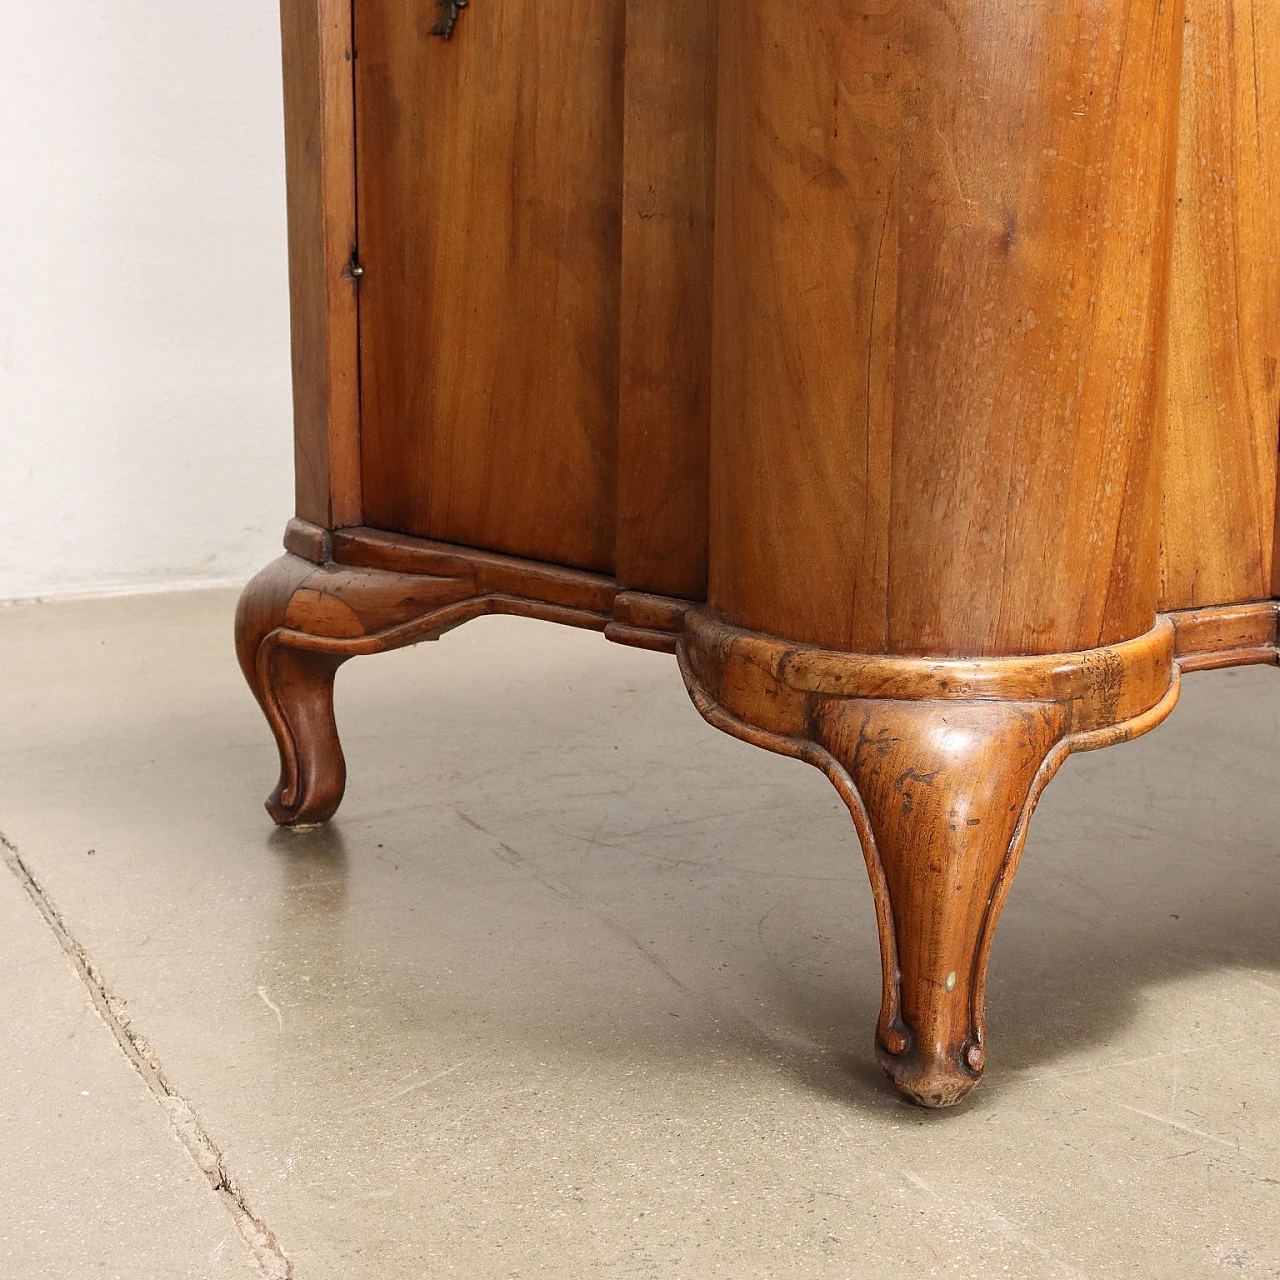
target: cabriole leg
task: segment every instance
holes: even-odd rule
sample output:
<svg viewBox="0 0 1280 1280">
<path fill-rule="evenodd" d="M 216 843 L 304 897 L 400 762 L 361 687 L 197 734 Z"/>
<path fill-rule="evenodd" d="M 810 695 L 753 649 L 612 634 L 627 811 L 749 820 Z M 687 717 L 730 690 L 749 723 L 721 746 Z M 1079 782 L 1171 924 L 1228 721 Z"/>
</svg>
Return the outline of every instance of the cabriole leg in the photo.
<svg viewBox="0 0 1280 1280">
<path fill-rule="evenodd" d="M 807 762 L 825 771 L 851 811 L 872 881 L 882 951 L 884 996 L 876 1034 L 877 1059 L 902 1093 L 924 1107 L 952 1106 L 975 1087 L 986 1065 L 985 976 L 993 935 L 1025 842 L 1028 824 L 1042 790 L 1070 751 L 1095 749 L 1134 738 L 1161 723 L 1178 700 L 1179 674 L 1174 661 L 1174 627 L 1166 620 L 1136 640 L 1080 653 L 997 659 L 923 659 L 845 653 L 800 646 L 728 625 L 704 609 L 689 614 L 679 652 L 682 672 L 695 704 L 709 723 L 745 741 Z"/>
<path fill-rule="evenodd" d="M 934 1108 L 954 1104 L 977 1084 L 985 1063 L 984 994 L 987 962 L 994 930 L 1025 841 L 1027 823 L 1038 796 L 1065 753 L 1057 748 L 1063 732 L 1063 711 L 1055 704 L 841 701 L 817 710 L 815 736 L 839 767 L 828 769 L 853 813 L 876 894 L 884 971 L 884 996 L 876 1037 L 877 1060 L 901 1091 L 917 1103 Z"/>
<path fill-rule="evenodd" d="M 428 638 L 486 609 L 472 578 L 405 574 L 373 569 L 316 564 L 288 554 L 258 573 L 242 593 L 236 616 L 236 645 L 241 668 L 272 729 L 280 753 L 281 777 L 266 806 L 276 823 L 297 827 L 325 822 L 336 812 L 345 790 L 346 770 L 333 710 L 333 688 L 336 671 L 349 657 L 388 650 Z"/>
<path fill-rule="evenodd" d="M 300 826 L 325 822 L 335 814 L 345 791 L 346 770 L 333 709 L 333 679 L 345 656 L 295 649 L 288 644 L 290 606 L 308 579 L 316 573 L 318 566 L 288 555 L 267 567 L 251 581 L 240 598 L 236 620 L 237 650 L 241 668 L 270 725 L 278 747 L 281 765 L 280 780 L 265 805 L 273 819 L 281 825 Z"/>
</svg>

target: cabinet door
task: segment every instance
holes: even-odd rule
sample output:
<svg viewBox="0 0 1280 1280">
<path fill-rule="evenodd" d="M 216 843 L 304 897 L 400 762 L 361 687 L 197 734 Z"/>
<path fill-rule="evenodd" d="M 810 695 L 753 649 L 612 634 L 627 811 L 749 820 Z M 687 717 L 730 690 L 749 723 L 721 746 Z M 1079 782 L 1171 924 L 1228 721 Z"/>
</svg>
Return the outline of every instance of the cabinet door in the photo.
<svg viewBox="0 0 1280 1280">
<path fill-rule="evenodd" d="M 712 30 L 708 0 L 688 8 L 634 0 L 471 0 L 447 42 L 432 32 L 441 11 L 436 0 L 355 0 L 358 243 L 360 263 L 361 440 L 365 522 L 380 528 L 620 575 L 630 587 L 696 595 L 705 572 L 706 333 L 709 328 Z M 705 265 L 707 280 L 688 269 L 691 247 Z"/>
<path fill-rule="evenodd" d="M 614 553 L 621 212 L 623 3 L 613 0 L 474 0 L 448 42 L 431 33 L 441 11 L 435 0 L 355 0 L 358 241 L 362 267 L 360 318 L 363 481 L 366 522 L 380 527 L 597 570 L 611 570 Z"/>
</svg>

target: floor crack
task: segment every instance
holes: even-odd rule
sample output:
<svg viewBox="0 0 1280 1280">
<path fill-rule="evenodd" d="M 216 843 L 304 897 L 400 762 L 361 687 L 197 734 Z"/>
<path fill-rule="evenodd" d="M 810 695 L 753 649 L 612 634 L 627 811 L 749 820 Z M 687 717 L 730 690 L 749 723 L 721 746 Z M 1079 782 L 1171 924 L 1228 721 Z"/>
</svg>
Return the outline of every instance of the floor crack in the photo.
<svg viewBox="0 0 1280 1280">
<path fill-rule="evenodd" d="M 131 1024 L 122 1001 L 111 993 L 96 963 L 70 933 L 61 916 L 15 846 L 4 833 L 0 831 L 0 856 L 30 897 L 75 968 L 100 1016 L 168 1119 L 171 1127 L 230 1215 L 266 1280 L 292 1280 L 292 1267 L 269 1227 L 253 1212 L 192 1104 L 168 1082 L 159 1059 L 143 1036 Z"/>
</svg>

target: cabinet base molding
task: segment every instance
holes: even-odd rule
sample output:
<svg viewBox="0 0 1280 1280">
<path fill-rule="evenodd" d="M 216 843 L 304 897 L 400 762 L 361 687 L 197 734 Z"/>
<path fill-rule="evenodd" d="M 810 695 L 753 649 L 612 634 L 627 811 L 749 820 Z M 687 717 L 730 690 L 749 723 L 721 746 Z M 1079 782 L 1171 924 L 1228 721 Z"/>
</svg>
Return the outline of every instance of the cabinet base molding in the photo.
<svg viewBox="0 0 1280 1280">
<path fill-rule="evenodd" d="M 346 772 L 333 710 L 334 674 L 347 659 L 434 639 L 471 618 L 500 612 L 600 630 L 617 642 L 675 653 L 694 704 L 712 725 L 747 742 L 806 761 L 826 773 L 852 813 L 874 890 L 883 964 L 883 1001 L 876 1034 L 877 1059 L 899 1089 L 915 1102 L 936 1108 L 956 1103 L 977 1084 L 985 1064 L 984 992 L 988 955 L 1039 795 L 1069 754 L 1131 740 L 1157 726 L 1176 705 L 1182 671 L 1277 661 L 1277 605 L 1268 601 L 1162 615 L 1149 632 L 1130 641 L 1081 653 L 976 659 L 938 659 L 854 654 L 813 648 L 731 627 L 694 602 L 633 592 L 601 575 L 361 528 L 331 531 L 293 520 L 286 535 L 287 554 L 262 571 L 244 590 L 235 619 L 239 661 L 278 742 L 282 774 L 266 806 L 275 822 L 299 827 L 329 820 L 342 801 Z"/>
</svg>

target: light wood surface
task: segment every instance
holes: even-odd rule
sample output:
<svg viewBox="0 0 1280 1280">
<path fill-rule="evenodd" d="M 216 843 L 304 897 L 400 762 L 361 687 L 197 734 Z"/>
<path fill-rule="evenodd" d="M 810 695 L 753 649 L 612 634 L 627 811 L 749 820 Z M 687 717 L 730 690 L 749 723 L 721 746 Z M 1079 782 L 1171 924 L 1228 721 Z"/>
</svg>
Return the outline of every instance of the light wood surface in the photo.
<svg viewBox="0 0 1280 1280">
<path fill-rule="evenodd" d="M 620 580 L 643 590 L 702 600 L 706 593 L 712 253 L 714 192 L 715 0 L 626 0 L 625 128 L 622 245 L 617 574 Z"/>
<path fill-rule="evenodd" d="M 837 649 L 909 654 L 976 655 L 1084 649 L 1139 635 L 1150 627 L 1156 603 L 1157 460 L 1182 24 L 1181 5 L 1068 0 L 1048 5 L 815 0 L 802 19 L 771 0 L 727 0 L 721 5 L 710 604 L 724 617 L 747 627 Z"/>
<path fill-rule="evenodd" d="M 1164 481 L 1160 573 L 1161 607 L 1169 610 L 1271 597 L 1280 402 L 1280 215 L 1280 9 L 1270 0 L 1188 0 L 1173 275 L 1169 300 L 1171 330 L 1168 455 Z"/>
<path fill-rule="evenodd" d="M 558 0 L 553 12 L 537 0 L 510 0 L 466 13 L 449 42 L 429 34 L 438 14 L 433 4 L 362 0 L 356 5 L 360 252 L 365 274 L 361 282 L 362 428 L 367 524 L 597 570 L 611 570 L 614 562 L 622 164 L 622 6 L 614 0 Z"/>
<path fill-rule="evenodd" d="M 497 611 L 598 630 L 617 642 L 676 653 L 695 705 L 719 729 L 822 768 L 849 807 L 872 878 L 885 972 L 876 1056 L 908 1098 L 948 1106 L 970 1091 L 986 1066 L 985 973 L 992 939 L 1038 796 L 1068 753 L 1118 744 L 1156 727 L 1176 704 L 1183 671 L 1277 660 L 1275 564 L 1280 268 L 1280 12 L 1252 0 L 1066 0 L 1013 5 L 1003 0 L 810 0 L 799 11 L 771 0 L 511 0 L 467 6 L 364 0 L 340 0 L 284 0 L 299 501 L 283 557 L 246 588 L 236 623 L 240 661 L 280 746 L 281 781 L 268 806 L 276 821 L 297 826 L 332 816 L 346 780 L 331 698 L 341 663 L 432 637 Z"/>
<path fill-rule="evenodd" d="M 349 0 L 281 0 L 282 45 L 286 69 L 284 96 L 294 412 L 296 511 L 301 518 L 329 527 L 359 523 L 361 516 L 359 438 L 360 418 L 356 283 L 347 269 L 356 242 L 355 151 L 352 74 L 352 12 Z"/>
</svg>

